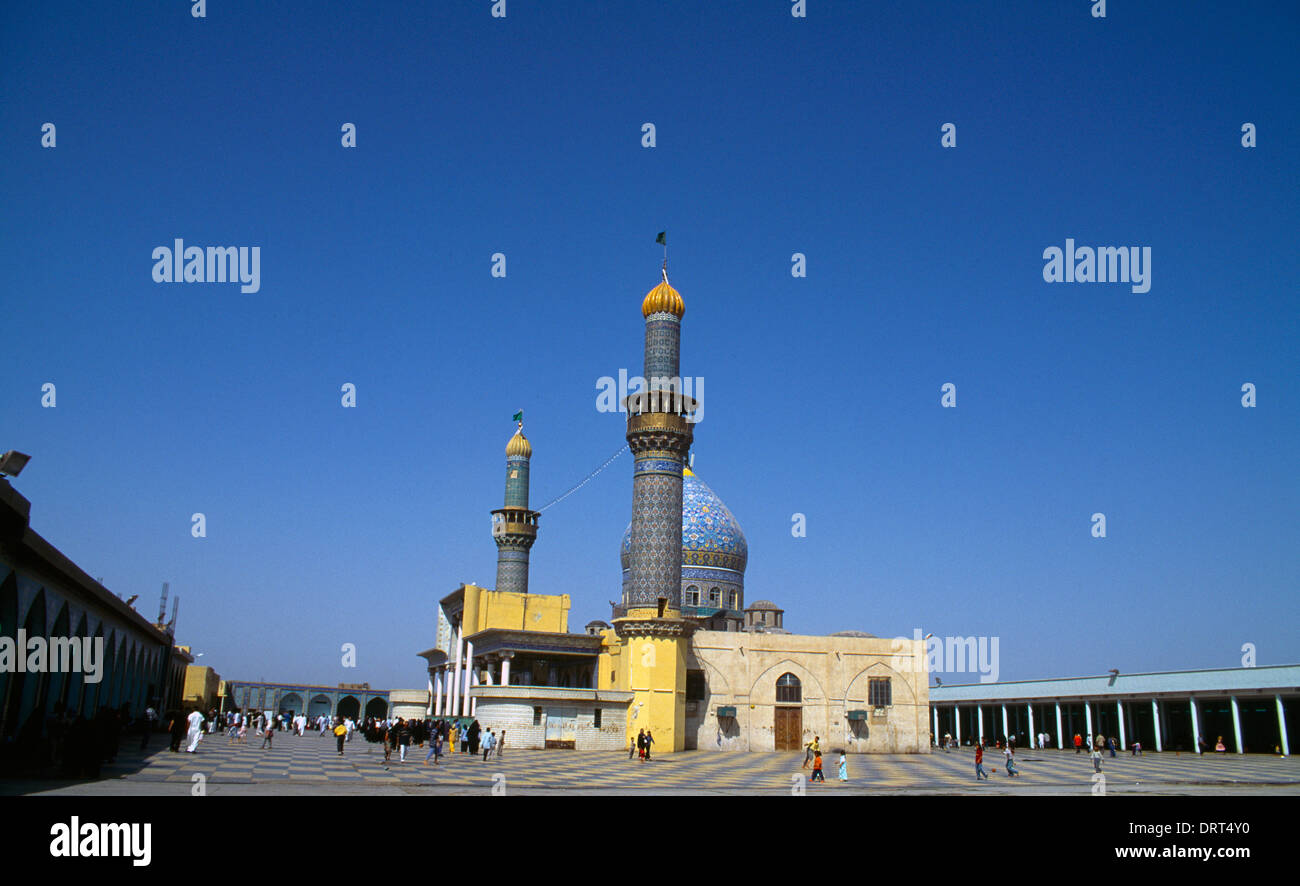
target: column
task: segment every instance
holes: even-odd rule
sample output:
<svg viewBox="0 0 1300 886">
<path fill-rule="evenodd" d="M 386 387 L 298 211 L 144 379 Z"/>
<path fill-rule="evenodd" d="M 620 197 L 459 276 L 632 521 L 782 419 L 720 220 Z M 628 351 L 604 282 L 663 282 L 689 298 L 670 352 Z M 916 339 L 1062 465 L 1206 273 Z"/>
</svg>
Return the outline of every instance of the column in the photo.
<svg viewBox="0 0 1300 886">
<path fill-rule="evenodd" d="M 1034 712 L 1032 702 L 1027 705 L 1029 731 L 1031 747 L 1037 747 L 1038 741 L 1037 732 L 1035 728 Z"/>
<path fill-rule="evenodd" d="M 434 674 L 434 713 L 435 717 L 441 717 L 442 713 L 442 677 L 441 670 L 437 670 Z"/>
<path fill-rule="evenodd" d="M 955 733 L 955 739 L 959 747 L 961 746 L 961 727 L 960 706 L 955 704 L 954 709 Z M 1279 699 L 1279 713 L 1281 710 L 1281 703 Z"/>
<path fill-rule="evenodd" d="M 942 741 L 942 736 L 940 732 L 939 717 L 938 706 L 932 706 L 934 742 L 935 746 L 938 746 Z"/>
<path fill-rule="evenodd" d="M 1200 754 L 1200 742 L 1199 711 L 1194 697 L 1189 697 L 1189 703 L 1191 720 L 1193 732 L 1193 745 L 1196 753 Z"/>
<path fill-rule="evenodd" d="M 1008 713 L 1006 704 L 1005 703 L 1001 705 L 1003 733 L 1003 738 L 1010 742 L 1010 734 L 1008 718 Z"/>
<path fill-rule="evenodd" d="M 469 716 L 476 716 L 476 707 L 477 699 L 476 695 L 470 698 L 467 690 L 467 697 L 469 697 Z M 470 683 L 473 687 L 480 685 L 477 672 L 471 672 L 470 677 Z"/>
<path fill-rule="evenodd" d="M 984 727 L 982 705 L 977 705 L 977 733 L 972 740 L 977 744 L 982 743 L 984 735 Z"/>
<path fill-rule="evenodd" d="M 460 694 L 461 682 L 460 678 L 462 658 L 462 644 L 463 634 L 461 629 L 458 629 L 456 637 L 456 649 L 454 669 L 452 675 L 451 716 L 457 716 L 458 712 L 458 705 Z"/>
<path fill-rule="evenodd" d="M 1056 728 L 1056 745 L 1058 750 L 1065 747 L 1062 725 L 1062 721 L 1061 706 L 1059 700 L 1055 704 Z"/>
<path fill-rule="evenodd" d="M 470 689 L 471 683 L 470 678 L 474 669 L 473 644 L 467 641 L 465 645 L 465 662 L 463 694 L 461 698 L 461 716 L 469 716 L 470 706 Z"/>
<path fill-rule="evenodd" d="M 1161 715 L 1157 700 L 1153 698 L 1151 702 L 1155 743 L 1155 750 L 1162 753 L 1162 734 L 1160 722 Z"/>
<path fill-rule="evenodd" d="M 1124 720 L 1124 709 L 1122 700 L 1116 700 L 1119 728 L 1119 750 L 1123 750 L 1126 746 L 1126 736 Z"/>
<path fill-rule="evenodd" d="M 1234 736 L 1236 742 L 1237 754 L 1245 754 L 1240 721 L 1238 701 L 1236 696 L 1230 696 L 1230 700 L 1233 722 Z"/>
<path fill-rule="evenodd" d="M 1089 751 L 1096 738 L 1093 734 L 1091 707 L 1090 703 L 1085 700 L 1084 703 L 1085 712 L 1086 732 L 1090 746 Z"/>
<path fill-rule="evenodd" d="M 513 652 L 504 652 L 502 655 L 501 680 L 501 685 L 506 686 L 510 685 L 510 667 L 513 656 Z"/>
<path fill-rule="evenodd" d="M 1281 741 L 1280 743 L 1283 756 L 1289 756 L 1289 745 L 1283 700 L 1281 694 L 1275 694 L 1275 700 Z"/>
</svg>

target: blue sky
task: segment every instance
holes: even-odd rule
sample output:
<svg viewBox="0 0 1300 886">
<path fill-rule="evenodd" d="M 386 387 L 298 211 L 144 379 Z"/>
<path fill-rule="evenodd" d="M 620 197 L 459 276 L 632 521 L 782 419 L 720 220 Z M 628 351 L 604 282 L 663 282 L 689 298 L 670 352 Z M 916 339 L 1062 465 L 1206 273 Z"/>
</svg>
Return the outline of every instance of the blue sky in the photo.
<svg viewBox="0 0 1300 886">
<path fill-rule="evenodd" d="M 526 410 L 535 506 L 575 484 L 623 444 L 623 416 L 596 412 L 597 378 L 642 368 L 641 296 L 659 280 L 658 230 L 668 229 L 671 279 L 685 298 L 682 373 L 706 379 L 705 419 L 696 429 L 696 471 L 729 505 L 749 537 L 748 600 L 777 600 L 792 631 L 999 636 L 1002 679 L 1237 665 L 1248 641 L 1262 664 L 1300 661 L 1297 441 L 1297 9 L 1281 1 L 1199 12 L 1180 3 L 1110 3 L 1104 20 L 1076 2 L 873 4 L 808 0 L 807 19 L 791 18 L 788 1 L 612 4 L 508 1 L 506 19 L 493 19 L 490 1 L 418 4 L 209 2 L 205 20 L 178 0 L 103 7 L 74 3 L 6 4 L 0 15 L 0 285 L 7 328 L 0 444 L 34 456 L 15 486 L 33 502 L 32 527 L 151 616 L 163 580 L 181 597 L 179 636 L 227 678 L 422 687 L 437 600 L 463 581 L 495 581 L 488 511 L 500 503 L 511 413 Z M 630 459 L 626 456 L 545 515 L 532 559 L 532 590 L 573 595 L 572 628 L 606 617 L 619 592 L 618 543 L 631 513 Z M 1152 247 L 1152 286 L 1044 283 L 1042 251 L 1071 237 L 1081 245 Z M 260 246 L 262 288 L 152 282 L 154 246 Z M 341 668 L 340 645 L 356 643 L 358 668 Z M 207 515 L 207 538 L 190 537 L 191 513 Z M 40 147 L 42 123 L 57 124 L 57 148 Z M 958 408 L 939 407 L 945 382 L 957 384 Z M 343 383 L 357 385 L 357 409 L 340 407 Z M 340 146 L 342 123 L 357 125 L 357 148 Z M 1090 536 L 1092 513 L 1107 515 L 1107 538 Z M 793 252 L 807 254 L 807 278 L 791 277 Z M 1241 147 L 1242 123 L 1257 126 L 1258 148 Z M 957 147 L 939 146 L 945 122 L 957 124 Z M 1240 406 L 1245 382 L 1257 385 L 1258 407 Z M 41 408 L 44 383 L 57 384 L 57 407 Z M 807 538 L 791 536 L 793 513 L 807 515 Z M 508 258 L 504 280 L 489 274 L 495 252 Z M 644 122 L 656 124 L 656 147 L 640 146 Z"/>
</svg>

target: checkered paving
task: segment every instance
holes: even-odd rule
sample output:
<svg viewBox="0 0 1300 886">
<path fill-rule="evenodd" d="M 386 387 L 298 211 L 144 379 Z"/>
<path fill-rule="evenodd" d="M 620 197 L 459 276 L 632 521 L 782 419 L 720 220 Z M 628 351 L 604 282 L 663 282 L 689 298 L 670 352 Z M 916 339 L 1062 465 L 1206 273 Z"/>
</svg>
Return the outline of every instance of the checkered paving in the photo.
<svg viewBox="0 0 1300 886">
<path fill-rule="evenodd" d="M 191 783 L 194 773 L 204 773 L 209 784 L 318 784 L 326 794 L 330 785 L 437 787 L 486 791 L 502 779 L 510 793 L 535 791 L 686 792 L 704 791 L 789 792 L 796 778 L 807 779 L 812 769 L 802 769 L 802 754 L 689 752 L 658 756 L 648 763 L 628 759 L 626 752 L 505 749 L 505 755 L 488 760 L 462 753 L 444 755 L 438 767 L 424 762 L 428 748 L 410 747 L 406 763 L 384 761 L 382 748 L 355 736 L 339 757 L 334 739 L 310 733 L 303 737 L 277 734 L 272 748 L 262 749 L 260 739 L 232 745 L 224 735 L 205 736 L 196 754 L 172 753 L 165 748 L 142 754 L 127 746 L 115 764 L 105 765 L 102 776 L 140 783 Z M 1135 784 L 1176 792 L 1181 785 L 1282 786 L 1300 790 L 1300 760 L 1253 755 L 1198 756 L 1149 753 L 1137 758 L 1126 754 L 1103 758 L 1102 770 L 1112 786 Z M 848 783 L 838 782 L 835 753 L 825 756 L 826 783 L 807 786 L 810 791 L 976 791 L 972 750 L 951 751 L 923 755 L 850 755 Z M 1009 780 L 1002 769 L 1002 754 L 990 749 L 985 760 L 995 782 L 1082 793 L 1091 788 L 1093 768 L 1090 756 L 1069 751 L 1021 751 L 1016 755 L 1021 777 Z"/>
</svg>

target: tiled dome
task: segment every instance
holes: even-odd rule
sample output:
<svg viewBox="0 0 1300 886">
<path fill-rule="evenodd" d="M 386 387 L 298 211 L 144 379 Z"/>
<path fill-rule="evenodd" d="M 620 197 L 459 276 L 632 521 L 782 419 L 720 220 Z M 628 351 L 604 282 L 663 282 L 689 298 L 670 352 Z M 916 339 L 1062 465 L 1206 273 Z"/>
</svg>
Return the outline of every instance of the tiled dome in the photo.
<svg viewBox="0 0 1300 886">
<path fill-rule="evenodd" d="M 746 539 L 736 519 L 719 497 L 687 467 L 683 473 L 682 561 L 684 567 L 712 567 L 732 570 L 743 575 L 747 565 L 748 548 Z M 630 523 L 622 539 L 621 558 L 622 567 L 626 572 L 630 567 L 631 529 Z"/>
</svg>

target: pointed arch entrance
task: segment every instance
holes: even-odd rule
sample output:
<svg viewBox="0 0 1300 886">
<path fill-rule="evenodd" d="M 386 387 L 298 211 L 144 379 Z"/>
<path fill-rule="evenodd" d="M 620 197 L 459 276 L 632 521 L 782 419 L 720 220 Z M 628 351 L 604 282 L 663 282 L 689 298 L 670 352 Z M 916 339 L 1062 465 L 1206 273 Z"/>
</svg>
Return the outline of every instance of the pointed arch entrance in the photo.
<svg viewBox="0 0 1300 886">
<path fill-rule="evenodd" d="M 775 750 L 781 751 L 800 750 L 802 746 L 802 685 L 798 677 L 789 671 L 776 680 L 776 704 L 774 708 L 774 734 Z"/>
</svg>

